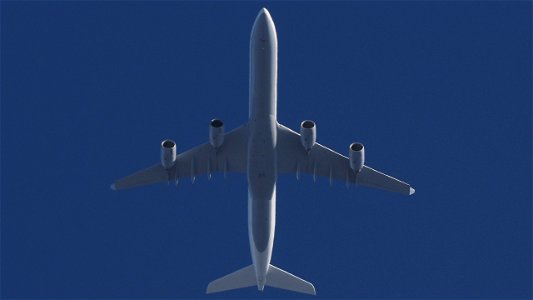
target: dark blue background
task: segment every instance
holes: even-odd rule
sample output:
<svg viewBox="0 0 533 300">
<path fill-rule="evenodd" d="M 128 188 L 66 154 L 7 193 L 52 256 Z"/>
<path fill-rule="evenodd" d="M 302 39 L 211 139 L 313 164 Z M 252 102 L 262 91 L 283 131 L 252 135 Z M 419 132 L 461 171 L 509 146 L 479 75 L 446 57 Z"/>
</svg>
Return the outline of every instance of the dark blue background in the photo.
<svg viewBox="0 0 533 300">
<path fill-rule="evenodd" d="M 159 161 L 159 142 L 165 138 L 175 138 L 181 151 L 206 141 L 208 120 L 219 116 L 230 130 L 248 119 L 248 41 L 254 18 L 262 6 L 269 8 L 278 30 L 279 46 L 278 120 L 296 130 L 301 119 L 314 119 L 318 126 L 318 141 L 344 153 L 353 140 L 364 142 L 367 150 L 367 164 L 412 184 L 418 191 L 411 198 L 363 187 L 346 190 L 342 183 L 329 187 L 326 179 L 314 184 L 308 175 L 298 183 L 293 176 L 281 176 L 278 183 L 278 214 L 273 263 L 314 283 L 320 298 L 531 298 L 532 267 L 531 144 L 531 2 L 412 2 L 262 3 L 80 2 L 2 2 L 1 92 L 2 193 L 1 218 L 2 298 L 203 298 L 208 282 L 251 263 L 247 237 L 246 176 L 236 175 L 182 184 L 177 188 L 165 184 L 114 193 L 108 187 L 114 180 Z M 299 294 L 268 288 L 262 294 L 251 288 L 209 297 L 305 297 Z"/>
</svg>

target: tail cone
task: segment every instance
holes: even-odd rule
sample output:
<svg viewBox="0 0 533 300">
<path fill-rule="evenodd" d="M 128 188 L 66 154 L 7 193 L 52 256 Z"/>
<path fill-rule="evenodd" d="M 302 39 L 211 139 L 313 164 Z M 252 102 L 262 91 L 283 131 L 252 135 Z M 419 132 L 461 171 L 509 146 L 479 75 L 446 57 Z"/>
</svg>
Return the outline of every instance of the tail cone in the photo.
<svg viewBox="0 0 533 300">
<path fill-rule="evenodd" d="M 265 280 L 264 278 L 257 281 L 258 290 L 262 292 L 264 290 L 265 284 Z"/>
</svg>

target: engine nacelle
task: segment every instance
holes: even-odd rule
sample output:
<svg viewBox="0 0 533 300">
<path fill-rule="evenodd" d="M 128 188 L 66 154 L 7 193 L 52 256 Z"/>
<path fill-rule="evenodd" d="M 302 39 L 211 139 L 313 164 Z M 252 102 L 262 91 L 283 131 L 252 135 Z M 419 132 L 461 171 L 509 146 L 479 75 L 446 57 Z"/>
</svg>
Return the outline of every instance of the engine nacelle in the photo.
<svg viewBox="0 0 533 300">
<path fill-rule="evenodd" d="M 219 147 L 223 144 L 224 138 L 224 125 L 222 121 L 218 119 L 214 119 L 210 121 L 209 134 L 209 139 L 210 143 L 214 148 L 218 148 Z"/>
<path fill-rule="evenodd" d="M 167 169 L 171 168 L 174 164 L 176 160 L 176 144 L 173 140 L 167 139 L 168 140 L 164 140 L 161 144 L 161 163 L 164 168 Z"/>
<path fill-rule="evenodd" d="M 308 120 L 306 120 L 301 123 L 300 129 L 301 143 L 305 150 L 308 151 L 312 149 L 316 142 L 316 125 L 314 121 Z"/>
<path fill-rule="evenodd" d="M 360 143 L 355 142 L 350 145 L 349 150 L 349 161 L 351 169 L 356 172 L 360 172 L 364 164 L 365 157 L 364 150 L 364 145 Z"/>
</svg>

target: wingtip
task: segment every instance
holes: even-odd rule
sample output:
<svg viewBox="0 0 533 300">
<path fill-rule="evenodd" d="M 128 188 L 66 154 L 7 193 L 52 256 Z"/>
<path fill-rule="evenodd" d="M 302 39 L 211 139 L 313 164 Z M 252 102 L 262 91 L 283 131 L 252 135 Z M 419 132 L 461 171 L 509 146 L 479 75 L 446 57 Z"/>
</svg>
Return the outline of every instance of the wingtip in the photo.
<svg viewBox="0 0 533 300">
<path fill-rule="evenodd" d="M 217 290 L 214 284 L 213 285 L 214 281 L 212 281 L 207 285 L 206 290 L 206 294 L 211 294 L 216 293 L 221 291 L 219 290 Z"/>
<path fill-rule="evenodd" d="M 115 184 L 111 184 L 110 189 L 114 191 L 116 191 L 116 185 Z"/>
<path fill-rule="evenodd" d="M 210 294 L 213 293 L 212 288 L 211 290 L 212 282 L 210 282 L 207 286 L 205 292 L 206 294 Z"/>
<path fill-rule="evenodd" d="M 413 195 L 415 193 L 415 189 L 411 187 L 410 188 L 409 195 Z"/>
<path fill-rule="evenodd" d="M 312 290 L 313 291 L 310 293 L 308 294 L 316 296 L 316 290 L 313 284 L 311 284 Z"/>
</svg>

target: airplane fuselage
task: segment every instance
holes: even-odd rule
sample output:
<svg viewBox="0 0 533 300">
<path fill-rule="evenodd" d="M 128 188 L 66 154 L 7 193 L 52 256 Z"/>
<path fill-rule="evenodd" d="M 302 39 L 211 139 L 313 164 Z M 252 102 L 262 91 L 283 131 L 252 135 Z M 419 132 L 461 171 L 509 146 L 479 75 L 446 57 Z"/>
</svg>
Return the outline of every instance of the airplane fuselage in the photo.
<svg viewBox="0 0 533 300">
<path fill-rule="evenodd" d="M 277 38 L 274 23 L 266 10 L 257 17 L 252 30 L 250 45 L 249 119 L 248 166 L 247 174 L 248 186 L 248 224 L 250 248 L 258 286 L 260 290 L 264 288 L 266 277 L 272 254 L 275 226 L 276 191 L 277 169 L 277 116 Z"/>
</svg>

